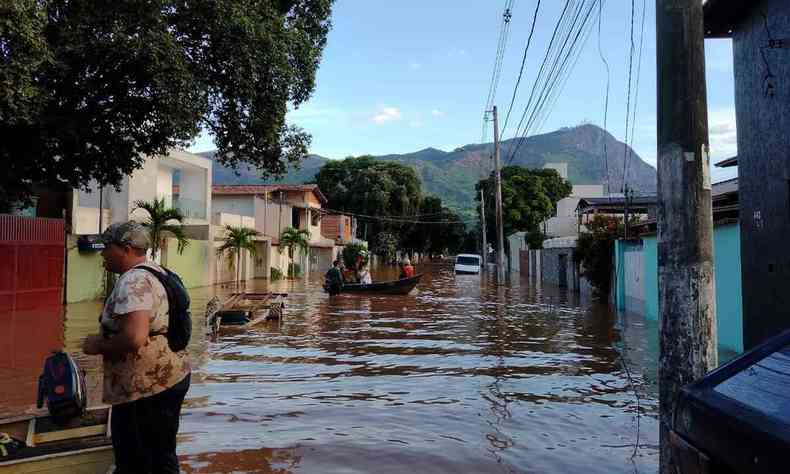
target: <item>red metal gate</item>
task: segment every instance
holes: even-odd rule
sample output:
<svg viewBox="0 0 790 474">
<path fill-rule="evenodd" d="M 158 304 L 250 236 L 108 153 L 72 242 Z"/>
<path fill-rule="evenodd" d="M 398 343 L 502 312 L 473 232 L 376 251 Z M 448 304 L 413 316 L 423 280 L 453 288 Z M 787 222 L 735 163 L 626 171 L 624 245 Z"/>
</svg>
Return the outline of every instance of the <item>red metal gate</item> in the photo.
<svg viewBox="0 0 790 474">
<path fill-rule="evenodd" d="M 33 309 L 58 305 L 63 303 L 63 285 L 65 246 L 65 228 L 63 219 L 28 218 L 19 216 L 0 215 L 0 312 Z"/>
</svg>

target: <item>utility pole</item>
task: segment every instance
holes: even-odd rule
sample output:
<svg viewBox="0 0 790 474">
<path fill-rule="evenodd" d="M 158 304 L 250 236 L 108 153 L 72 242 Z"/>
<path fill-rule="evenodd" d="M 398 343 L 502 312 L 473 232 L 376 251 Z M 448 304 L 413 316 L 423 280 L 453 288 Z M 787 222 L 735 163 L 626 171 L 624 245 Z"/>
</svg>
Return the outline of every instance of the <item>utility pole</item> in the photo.
<svg viewBox="0 0 790 474">
<path fill-rule="evenodd" d="M 496 215 L 497 239 L 497 280 L 500 285 L 504 283 L 505 274 L 504 257 L 503 215 L 502 206 L 501 179 L 500 150 L 498 122 L 497 107 L 493 105 L 494 142 L 495 144 L 495 151 L 494 155 L 495 165 L 495 193 Z"/>
<path fill-rule="evenodd" d="M 625 197 L 625 214 L 624 212 L 625 220 L 625 231 L 623 236 L 625 240 L 628 240 L 629 228 L 629 208 L 631 204 L 631 199 L 628 194 L 629 189 L 627 183 L 623 189 Z"/>
<path fill-rule="evenodd" d="M 708 132 L 704 52 L 703 7 L 699 0 L 656 0 L 658 122 L 658 271 L 660 327 L 659 393 L 660 409 L 660 474 L 675 473 L 677 468 L 670 444 L 670 433 L 674 428 L 675 400 L 680 389 L 717 366 L 717 343 L 713 263 L 711 190 L 709 173 Z"/>
<path fill-rule="evenodd" d="M 484 195 L 484 189 L 481 189 L 480 192 L 481 205 L 482 233 L 482 253 L 483 265 L 482 267 L 483 271 L 486 271 L 487 265 L 487 253 L 488 248 L 486 235 L 487 231 L 485 217 L 486 211 Z"/>
</svg>

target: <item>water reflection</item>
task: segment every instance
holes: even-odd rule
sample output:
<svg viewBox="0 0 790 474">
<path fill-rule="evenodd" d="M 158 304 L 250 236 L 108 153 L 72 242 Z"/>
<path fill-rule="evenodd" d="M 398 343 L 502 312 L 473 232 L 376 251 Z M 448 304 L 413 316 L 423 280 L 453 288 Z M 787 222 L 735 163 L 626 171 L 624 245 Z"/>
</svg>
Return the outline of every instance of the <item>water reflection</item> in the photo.
<svg viewBox="0 0 790 474">
<path fill-rule="evenodd" d="M 605 307 L 590 304 L 573 293 L 512 277 L 507 285 L 495 286 L 492 274 L 455 276 L 449 267 L 425 267 L 427 274 L 416 293 L 406 296 L 340 296 L 330 300 L 320 289 L 320 276 L 308 281 L 255 282 L 253 288 L 289 292 L 285 319 L 246 330 L 223 331 L 215 341 L 205 340 L 201 310 L 214 294 L 225 295 L 231 288 L 205 288 L 192 291 L 196 332 L 189 348 L 195 372 L 182 422 L 179 450 L 185 472 L 504 472 L 613 473 L 634 471 L 630 458 L 635 437 L 636 401 L 619 355 L 625 354 L 641 397 L 641 445 L 634 465 L 642 472 L 655 472 L 657 463 L 656 391 L 650 378 L 655 372 L 655 354 L 648 342 L 654 329 L 635 318 L 620 320 Z M 85 334 L 95 331 L 99 303 L 68 306 L 65 346 L 74 351 Z M 376 279 L 392 277 L 396 269 L 374 273 Z M 90 377 L 101 377 L 97 369 Z"/>
</svg>

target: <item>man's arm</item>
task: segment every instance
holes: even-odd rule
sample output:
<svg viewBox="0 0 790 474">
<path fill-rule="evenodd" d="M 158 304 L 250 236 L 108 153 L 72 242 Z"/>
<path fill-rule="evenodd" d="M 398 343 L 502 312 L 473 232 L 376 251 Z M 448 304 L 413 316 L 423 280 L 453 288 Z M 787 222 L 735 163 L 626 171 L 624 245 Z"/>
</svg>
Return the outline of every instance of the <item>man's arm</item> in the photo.
<svg viewBox="0 0 790 474">
<path fill-rule="evenodd" d="M 108 339 L 101 336 L 90 336 L 83 342 L 83 351 L 87 354 L 99 354 L 111 358 L 115 358 L 128 353 L 135 353 L 146 344 L 149 335 L 151 312 L 150 310 L 142 310 L 138 311 L 134 311 L 118 317 L 120 324 L 120 332 Z"/>
</svg>

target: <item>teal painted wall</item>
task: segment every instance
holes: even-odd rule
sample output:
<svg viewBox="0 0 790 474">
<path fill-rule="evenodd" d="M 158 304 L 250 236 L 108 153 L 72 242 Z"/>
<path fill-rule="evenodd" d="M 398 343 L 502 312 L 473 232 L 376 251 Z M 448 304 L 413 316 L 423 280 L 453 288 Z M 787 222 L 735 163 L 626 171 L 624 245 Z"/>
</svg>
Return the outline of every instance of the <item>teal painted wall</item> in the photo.
<svg viewBox="0 0 790 474">
<path fill-rule="evenodd" d="M 643 237 L 644 265 L 644 271 L 643 280 L 645 287 L 645 314 L 646 318 L 656 321 L 658 320 L 658 284 L 657 261 L 657 241 L 656 236 Z"/>
<path fill-rule="evenodd" d="M 717 332 L 720 349 L 737 353 L 743 352 L 743 323 L 741 293 L 740 227 L 738 223 L 715 226 L 714 232 L 714 265 L 716 293 Z M 644 255 L 645 318 L 658 321 L 658 284 L 656 236 L 643 237 Z M 624 284 L 618 281 L 617 285 L 618 289 Z"/>
<path fill-rule="evenodd" d="M 740 225 L 735 223 L 715 227 L 714 235 L 714 246 L 717 324 L 719 344 L 739 353 L 743 351 L 743 330 L 741 264 L 740 241 Z"/>
</svg>

